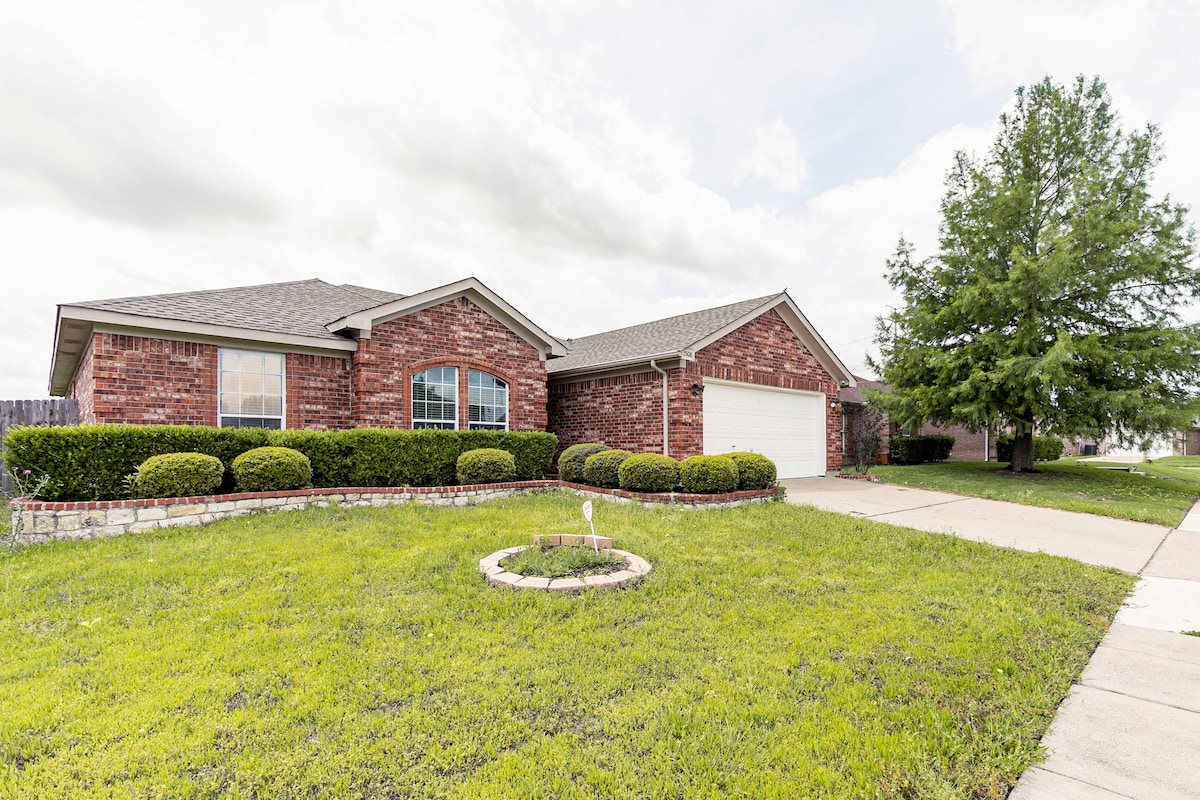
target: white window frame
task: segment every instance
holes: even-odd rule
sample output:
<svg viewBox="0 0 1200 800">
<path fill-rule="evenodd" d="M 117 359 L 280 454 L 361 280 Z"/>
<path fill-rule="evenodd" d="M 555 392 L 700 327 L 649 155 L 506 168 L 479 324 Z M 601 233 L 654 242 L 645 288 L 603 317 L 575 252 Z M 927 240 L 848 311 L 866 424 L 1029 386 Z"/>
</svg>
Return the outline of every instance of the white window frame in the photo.
<svg viewBox="0 0 1200 800">
<path fill-rule="evenodd" d="M 459 386 L 458 366 L 437 366 L 414 372 L 409 381 L 411 395 L 410 408 L 412 414 L 411 425 L 412 429 L 433 429 L 458 430 Z M 452 383 L 441 381 L 435 383 L 427 380 L 421 380 L 421 386 L 453 386 L 453 391 L 449 393 L 449 399 L 442 397 L 438 400 L 430 401 L 427 396 L 423 399 L 418 399 L 418 378 L 436 370 L 440 372 L 439 377 L 444 378 L 446 370 L 452 373 Z M 435 419 L 428 416 L 417 416 L 417 402 L 426 403 L 432 402 L 445 404 L 453 403 L 453 419 L 439 418 Z"/>
<path fill-rule="evenodd" d="M 508 382 L 486 371 L 469 368 L 468 373 L 468 383 L 467 387 L 468 399 L 468 430 L 509 430 L 510 411 L 509 407 L 510 391 Z M 497 391 L 502 387 L 504 400 L 503 404 L 504 416 L 504 423 L 497 423 L 471 419 L 472 406 L 499 408 L 500 404 L 490 403 L 486 404 L 481 402 L 477 403 L 472 403 L 472 394 L 474 389 Z M 476 386 L 473 382 L 474 376 L 479 376 L 483 379 L 489 379 L 495 383 L 491 386 Z"/>
<path fill-rule="evenodd" d="M 218 391 L 217 406 L 219 427 L 258 427 L 269 429 L 286 429 L 286 410 L 287 406 L 286 387 L 286 354 L 278 352 L 253 350 L 242 348 L 223 348 L 218 348 Z M 226 393 L 225 384 L 225 374 L 236 370 L 224 370 L 224 357 L 225 353 L 235 353 L 239 355 L 256 355 L 264 357 L 264 370 L 258 374 L 264 378 L 275 377 L 275 373 L 266 371 L 265 362 L 267 356 L 278 357 L 280 368 L 278 375 L 280 383 L 280 414 L 272 414 L 224 413 L 222 401 Z M 254 425 L 227 424 L 227 419 L 231 421 L 257 420 L 262 423 L 278 420 L 278 428 L 274 428 L 266 424 Z M 262 395 L 264 399 L 270 396 L 264 391 Z M 239 365 L 238 374 L 244 374 Z M 238 396 L 242 395 L 239 384 Z"/>
</svg>

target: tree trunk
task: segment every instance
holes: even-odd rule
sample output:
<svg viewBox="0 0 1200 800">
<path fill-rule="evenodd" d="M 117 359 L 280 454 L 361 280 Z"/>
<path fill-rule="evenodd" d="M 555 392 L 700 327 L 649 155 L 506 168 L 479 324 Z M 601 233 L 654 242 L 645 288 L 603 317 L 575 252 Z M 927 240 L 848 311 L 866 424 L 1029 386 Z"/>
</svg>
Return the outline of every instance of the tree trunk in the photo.
<svg viewBox="0 0 1200 800">
<path fill-rule="evenodd" d="M 1033 449 L 1033 432 L 1029 430 L 1014 434 L 1011 459 L 1009 467 L 1013 472 L 1032 471 L 1034 466 Z"/>
</svg>

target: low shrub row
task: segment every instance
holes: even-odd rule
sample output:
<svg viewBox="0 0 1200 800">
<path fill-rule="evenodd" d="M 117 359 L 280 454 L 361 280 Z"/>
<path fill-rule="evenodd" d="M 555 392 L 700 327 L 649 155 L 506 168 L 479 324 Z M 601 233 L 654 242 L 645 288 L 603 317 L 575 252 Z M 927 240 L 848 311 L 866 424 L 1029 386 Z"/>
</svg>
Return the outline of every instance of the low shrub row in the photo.
<svg viewBox="0 0 1200 800">
<path fill-rule="evenodd" d="M 51 477 L 39 498 L 51 501 L 116 499 L 128 496 L 130 476 L 150 457 L 169 454 L 198 453 L 218 458 L 225 470 L 219 491 L 232 491 L 235 486 L 232 463 L 241 454 L 259 447 L 287 447 L 307 456 L 312 470 L 311 484 L 316 487 L 453 485 L 456 481 L 458 457 L 468 450 L 499 449 L 513 455 L 516 480 L 541 479 L 550 470 L 558 439 L 552 434 L 539 432 L 414 430 L 371 428 L 336 431 L 285 430 L 281 431 L 165 425 L 86 425 L 65 427 L 13 427 L 5 438 L 7 467 Z"/>
<path fill-rule="evenodd" d="M 217 457 L 191 452 L 152 456 L 142 463 L 130 478 L 130 494 L 139 498 L 176 497 L 208 495 L 218 491 L 223 482 L 225 467 Z M 308 488 L 312 485 L 312 469 L 309 460 L 304 454 L 289 448 L 267 446 L 250 450 L 234 458 L 231 467 L 235 490 L 249 492 L 274 491 Z"/>
<path fill-rule="evenodd" d="M 1035 461 L 1053 461 L 1061 458 L 1064 448 L 1064 444 L 1061 438 L 1053 436 L 1033 436 L 1033 457 Z M 997 462 L 1011 462 L 1014 437 L 1011 435 L 996 436 Z"/>
<path fill-rule="evenodd" d="M 925 436 L 891 437 L 889 444 L 889 456 L 891 464 L 908 465 L 944 461 L 948 459 L 954 444 L 955 437 L 947 435 L 923 435 Z"/>
<path fill-rule="evenodd" d="M 734 453 L 716 456 L 693 456 L 678 462 L 666 455 L 650 453 L 634 454 L 626 450 L 609 448 L 599 443 L 583 443 L 566 448 L 560 456 L 558 463 L 560 478 L 565 481 L 604 488 L 618 488 L 630 491 L 658 493 L 679 490 L 690 493 L 721 493 L 744 489 L 765 489 L 775 485 L 776 467 L 770 459 L 755 453 Z"/>
</svg>

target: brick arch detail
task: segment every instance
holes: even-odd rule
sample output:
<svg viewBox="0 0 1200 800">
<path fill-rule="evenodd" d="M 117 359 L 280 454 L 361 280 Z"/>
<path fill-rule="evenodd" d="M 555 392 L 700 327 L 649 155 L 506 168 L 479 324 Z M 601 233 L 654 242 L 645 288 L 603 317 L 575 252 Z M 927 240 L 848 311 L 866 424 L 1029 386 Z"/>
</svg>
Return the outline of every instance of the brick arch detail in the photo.
<svg viewBox="0 0 1200 800">
<path fill-rule="evenodd" d="M 510 430 L 516 429 L 513 425 L 514 412 L 519 396 L 518 384 L 506 371 L 488 363 L 472 359 L 452 356 L 424 359 L 407 366 L 403 371 L 403 378 L 409 400 L 404 414 L 407 427 L 411 427 L 412 421 L 411 390 L 411 380 L 414 375 L 425 370 L 440 367 L 456 367 L 458 371 L 457 406 L 458 430 L 467 430 L 469 426 L 469 410 L 468 406 L 469 390 L 469 369 L 474 369 L 503 380 L 508 385 L 508 413 Z"/>
</svg>

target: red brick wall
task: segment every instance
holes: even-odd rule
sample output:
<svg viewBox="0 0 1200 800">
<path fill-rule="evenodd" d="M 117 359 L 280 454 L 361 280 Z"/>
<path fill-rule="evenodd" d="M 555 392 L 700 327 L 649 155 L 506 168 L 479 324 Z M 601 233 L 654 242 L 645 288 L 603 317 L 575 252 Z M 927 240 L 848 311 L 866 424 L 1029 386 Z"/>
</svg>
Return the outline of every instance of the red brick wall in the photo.
<svg viewBox="0 0 1200 800">
<path fill-rule="evenodd" d="M 352 419 L 355 426 L 372 425 L 408 428 L 412 422 L 408 388 L 413 373 L 436 366 L 456 366 L 459 370 L 459 428 L 467 429 L 467 368 L 480 369 L 504 380 L 509 384 L 509 429 L 546 431 L 547 417 L 546 371 L 538 350 L 468 299 L 459 298 L 373 327 L 370 339 L 360 339 L 352 370 Z"/>
<path fill-rule="evenodd" d="M 586 442 L 601 442 L 613 447 L 639 452 L 662 452 L 662 377 L 655 371 L 552 385 L 549 389 L 548 405 L 549 429 L 559 437 L 559 449 Z M 676 455 L 673 441 L 671 454 Z"/>
<path fill-rule="evenodd" d="M 351 395 L 350 358 L 293 353 L 287 353 L 285 369 L 286 391 L 286 427 L 319 430 L 333 430 L 353 427 L 351 408 Z"/>
<path fill-rule="evenodd" d="M 822 392 L 828 397 L 837 395 L 836 383 L 775 311 L 770 311 L 698 352 L 695 360 L 678 369 L 668 370 L 669 402 L 669 454 L 676 459 L 703 453 L 703 396 L 693 397 L 691 384 L 702 384 L 705 377 L 791 389 Z M 549 391 L 549 429 L 558 435 L 560 447 L 595 440 L 636 452 L 662 452 L 662 375 L 651 371 L 638 374 L 552 385 Z M 827 470 L 836 471 L 841 467 L 841 422 L 838 413 L 827 414 Z"/>
<path fill-rule="evenodd" d="M 949 461 L 996 461 L 995 433 L 986 434 L 981 430 L 976 433 L 971 433 L 962 425 L 944 426 L 931 423 L 925 423 L 920 430 L 921 435 L 952 435 L 955 439 Z M 985 458 L 985 437 L 986 439 L 987 454 Z"/>
<path fill-rule="evenodd" d="M 829 399 L 837 397 L 838 389 L 837 383 L 796 336 L 777 311 L 771 310 L 698 352 L 694 366 L 703 377 L 806 391 L 821 392 Z M 826 440 L 827 470 L 833 473 L 841 469 L 842 460 L 841 420 L 839 414 L 831 411 L 826 414 Z M 692 429 L 700 429 L 700 441 L 702 447 L 702 432 L 701 417 L 689 418 Z"/>
<path fill-rule="evenodd" d="M 94 408 L 94 391 L 95 387 L 93 366 L 94 346 L 98 334 L 94 334 L 85 348 L 78 365 L 64 396 L 76 399 L 79 411 L 79 419 L 81 424 L 92 424 L 96 423 Z"/>
<path fill-rule="evenodd" d="M 81 362 L 68 394 L 81 403 L 81 420 L 104 423 L 213 425 L 217 424 L 217 345 L 108 333 L 95 333 L 91 345 L 92 357 Z M 91 400 L 87 399 L 87 371 L 91 369 Z M 85 419 L 83 409 L 89 405 L 91 409 Z"/>
</svg>

